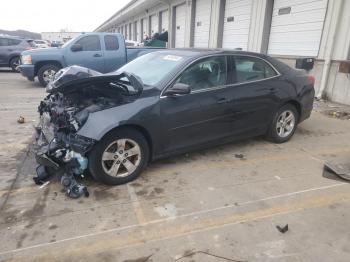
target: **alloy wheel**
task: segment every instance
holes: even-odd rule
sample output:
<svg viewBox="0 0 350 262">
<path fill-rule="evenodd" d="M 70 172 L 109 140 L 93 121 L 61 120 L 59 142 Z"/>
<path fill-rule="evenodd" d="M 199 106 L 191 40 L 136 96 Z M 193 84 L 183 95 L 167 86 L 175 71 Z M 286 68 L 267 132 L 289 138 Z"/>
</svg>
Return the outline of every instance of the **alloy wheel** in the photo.
<svg viewBox="0 0 350 262">
<path fill-rule="evenodd" d="M 293 112 L 289 110 L 285 110 L 287 111 L 284 111 L 279 115 L 276 126 L 276 129 L 278 136 L 283 137 L 281 138 L 287 137 L 292 133 L 295 126 L 295 117 Z"/>
<path fill-rule="evenodd" d="M 109 175 L 115 177 L 126 177 L 133 173 L 137 168 L 140 164 L 141 160 L 141 151 L 140 147 L 134 140 L 130 139 L 118 139 L 109 144 L 105 150 L 102 155 L 102 160 L 101 158 L 103 170 Z"/>
</svg>

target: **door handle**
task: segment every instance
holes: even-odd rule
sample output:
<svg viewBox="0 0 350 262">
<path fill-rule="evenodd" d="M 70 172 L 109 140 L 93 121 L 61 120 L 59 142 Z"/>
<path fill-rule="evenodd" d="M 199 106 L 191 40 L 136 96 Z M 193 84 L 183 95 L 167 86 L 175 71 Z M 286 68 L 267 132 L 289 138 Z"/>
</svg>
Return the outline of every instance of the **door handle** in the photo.
<svg viewBox="0 0 350 262">
<path fill-rule="evenodd" d="M 96 57 L 102 57 L 102 55 L 97 53 L 92 56 Z"/>
<path fill-rule="evenodd" d="M 220 98 L 217 100 L 217 104 L 229 103 L 228 102 L 230 101 L 228 99 L 224 98 Z"/>
</svg>

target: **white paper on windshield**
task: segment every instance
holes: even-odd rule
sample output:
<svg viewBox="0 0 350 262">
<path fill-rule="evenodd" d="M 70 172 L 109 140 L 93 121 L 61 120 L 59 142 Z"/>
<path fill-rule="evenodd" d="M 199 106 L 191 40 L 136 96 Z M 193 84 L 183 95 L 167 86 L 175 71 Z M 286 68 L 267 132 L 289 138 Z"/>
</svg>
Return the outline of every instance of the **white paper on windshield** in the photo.
<svg viewBox="0 0 350 262">
<path fill-rule="evenodd" d="M 182 57 L 174 55 L 167 55 L 162 58 L 165 60 L 176 61 L 176 62 L 182 59 Z"/>
</svg>

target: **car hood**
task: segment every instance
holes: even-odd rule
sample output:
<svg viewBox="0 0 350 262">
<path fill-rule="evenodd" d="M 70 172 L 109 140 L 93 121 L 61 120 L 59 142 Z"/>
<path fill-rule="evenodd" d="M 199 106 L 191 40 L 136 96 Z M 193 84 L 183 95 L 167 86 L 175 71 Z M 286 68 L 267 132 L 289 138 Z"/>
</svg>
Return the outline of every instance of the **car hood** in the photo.
<svg viewBox="0 0 350 262">
<path fill-rule="evenodd" d="M 56 47 L 50 47 L 48 48 L 39 48 L 28 50 L 22 52 L 22 55 L 36 55 L 36 54 L 40 55 L 53 54 L 57 54 L 61 53 L 60 49 Z"/>
<path fill-rule="evenodd" d="M 116 89 L 118 87 L 127 91 L 129 85 L 136 91 L 133 93 L 140 94 L 143 89 L 143 84 L 140 78 L 133 74 L 125 72 L 120 72 L 113 74 L 103 74 L 85 67 L 77 66 L 75 65 L 64 68 L 57 72 L 53 80 L 50 81 L 45 90 L 49 93 L 69 93 L 74 92 L 80 89 L 92 88 L 96 89 L 100 85 L 112 89 Z"/>
</svg>

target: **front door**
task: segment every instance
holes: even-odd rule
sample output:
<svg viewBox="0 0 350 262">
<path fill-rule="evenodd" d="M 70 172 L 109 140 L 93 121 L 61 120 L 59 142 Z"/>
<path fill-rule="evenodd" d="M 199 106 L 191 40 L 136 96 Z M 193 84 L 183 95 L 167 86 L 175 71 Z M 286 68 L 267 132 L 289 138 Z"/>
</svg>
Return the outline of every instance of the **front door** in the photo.
<svg viewBox="0 0 350 262">
<path fill-rule="evenodd" d="M 99 35 L 88 35 L 80 38 L 73 44 L 79 45 L 83 48 L 79 51 L 73 51 L 70 46 L 67 52 L 66 59 L 68 66 L 73 65 L 77 65 L 89 68 L 103 73 L 105 72 L 104 63 L 104 57 L 101 48 L 101 43 Z"/>
<path fill-rule="evenodd" d="M 176 96 L 162 97 L 161 102 L 162 126 L 168 140 L 164 142 L 166 146 L 165 151 L 179 150 L 204 143 L 229 135 L 231 131 L 231 124 L 232 112 L 227 99 L 226 78 L 226 56 L 214 56 L 202 59 L 185 69 L 180 76 L 176 79 L 175 83 L 182 83 L 191 86 L 191 93 L 186 95 Z"/>
</svg>

